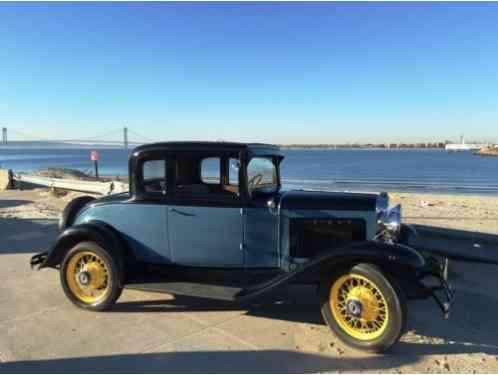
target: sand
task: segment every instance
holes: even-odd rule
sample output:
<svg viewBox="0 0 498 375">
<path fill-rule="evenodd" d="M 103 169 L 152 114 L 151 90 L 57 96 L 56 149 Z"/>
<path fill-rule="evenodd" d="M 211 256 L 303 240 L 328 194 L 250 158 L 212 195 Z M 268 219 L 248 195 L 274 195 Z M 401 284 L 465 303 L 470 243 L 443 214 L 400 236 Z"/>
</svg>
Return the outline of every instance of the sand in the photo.
<svg viewBox="0 0 498 375">
<path fill-rule="evenodd" d="M 409 223 L 414 223 L 442 227 L 480 232 L 498 234 L 498 197 L 482 196 L 448 195 L 414 194 L 400 193 L 391 193 L 390 198 L 391 204 L 402 204 L 403 220 Z"/>
</svg>

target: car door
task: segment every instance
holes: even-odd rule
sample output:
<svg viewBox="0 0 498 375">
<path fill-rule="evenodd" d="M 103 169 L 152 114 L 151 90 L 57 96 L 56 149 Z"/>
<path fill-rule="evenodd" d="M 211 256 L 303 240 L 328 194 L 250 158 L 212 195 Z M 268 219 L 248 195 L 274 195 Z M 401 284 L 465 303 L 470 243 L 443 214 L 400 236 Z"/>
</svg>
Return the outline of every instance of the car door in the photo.
<svg viewBox="0 0 498 375">
<path fill-rule="evenodd" d="M 279 217 L 267 207 L 267 201 L 274 198 L 270 197 L 255 197 L 244 211 L 244 229 L 245 233 L 244 238 L 245 266 L 249 268 L 270 268 L 279 266 L 278 235 L 278 223 Z"/>
<path fill-rule="evenodd" d="M 241 267 L 244 263 L 242 247 L 242 221 L 241 208 L 233 207 L 220 207 L 173 205 L 168 207 L 168 223 L 170 247 L 174 264 L 185 265 L 215 267 Z"/>
<path fill-rule="evenodd" d="M 177 169 L 185 169 L 188 173 L 177 172 L 175 189 L 176 193 L 173 202 L 167 207 L 169 243 L 174 264 L 184 265 L 212 267 L 243 267 L 244 263 L 243 245 L 243 217 L 242 204 L 238 194 L 227 191 L 223 191 L 221 177 L 221 157 L 210 157 L 193 161 L 177 162 Z M 195 170 L 193 164 L 200 166 L 199 176 L 192 176 L 190 171 Z"/>
<path fill-rule="evenodd" d="M 249 162 L 247 166 L 248 192 L 251 188 L 251 181 L 258 181 L 262 185 L 256 184 L 253 186 L 254 190 L 249 197 L 249 203 L 245 213 L 244 227 L 245 233 L 244 239 L 245 255 L 245 261 L 246 267 L 270 268 L 279 266 L 278 231 L 279 227 L 278 223 L 280 219 L 276 212 L 276 208 L 270 208 L 267 203 L 271 202 L 275 205 L 278 198 L 277 190 L 278 180 L 278 172 L 276 160 L 268 157 L 254 157 Z M 263 191 L 258 191 L 258 186 L 264 186 Z"/>
</svg>

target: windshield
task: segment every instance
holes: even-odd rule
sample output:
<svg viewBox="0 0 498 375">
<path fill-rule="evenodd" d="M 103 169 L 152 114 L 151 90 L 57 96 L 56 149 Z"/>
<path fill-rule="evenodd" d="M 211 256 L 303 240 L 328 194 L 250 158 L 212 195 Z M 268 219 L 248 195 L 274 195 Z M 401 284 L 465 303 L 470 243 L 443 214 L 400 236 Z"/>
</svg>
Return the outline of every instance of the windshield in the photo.
<svg viewBox="0 0 498 375">
<path fill-rule="evenodd" d="M 279 183 L 278 178 L 277 168 L 272 157 L 253 157 L 250 161 L 247 167 L 248 187 L 249 194 L 255 191 L 270 192 L 274 192 L 278 190 Z"/>
</svg>

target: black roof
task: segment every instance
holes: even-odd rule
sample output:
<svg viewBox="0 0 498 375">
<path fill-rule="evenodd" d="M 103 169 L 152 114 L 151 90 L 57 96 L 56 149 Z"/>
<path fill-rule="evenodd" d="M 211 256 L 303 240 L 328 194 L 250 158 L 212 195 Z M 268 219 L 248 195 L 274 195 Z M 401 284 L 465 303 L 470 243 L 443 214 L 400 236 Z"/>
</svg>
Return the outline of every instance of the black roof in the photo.
<svg viewBox="0 0 498 375">
<path fill-rule="evenodd" d="M 135 148 L 132 154 L 148 151 L 164 150 L 165 151 L 189 151 L 193 152 L 200 151 L 233 151 L 237 152 L 244 151 L 248 151 L 256 155 L 271 155 L 284 156 L 277 145 L 261 143 L 250 143 L 228 142 L 196 141 L 175 141 L 173 142 L 161 142 L 142 145 Z"/>
</svg>

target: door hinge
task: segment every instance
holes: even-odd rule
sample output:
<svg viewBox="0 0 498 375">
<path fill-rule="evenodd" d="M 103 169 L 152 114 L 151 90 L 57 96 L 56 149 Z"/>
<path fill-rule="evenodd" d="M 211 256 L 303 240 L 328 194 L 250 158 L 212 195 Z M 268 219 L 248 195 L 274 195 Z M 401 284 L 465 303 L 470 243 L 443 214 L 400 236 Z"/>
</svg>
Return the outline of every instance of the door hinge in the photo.
<svg viewBox="0 0 498 375">
<path fill-rule="evenodd" d="M 243 208 L 240 208 L 240 215 L 243 215 Z"/>
<path fill-rule="evenodd" d="M 244 251 L 244 244 L 242 243 L 240 243 L 240 250 L 243 251 Z"/>
</svg>

